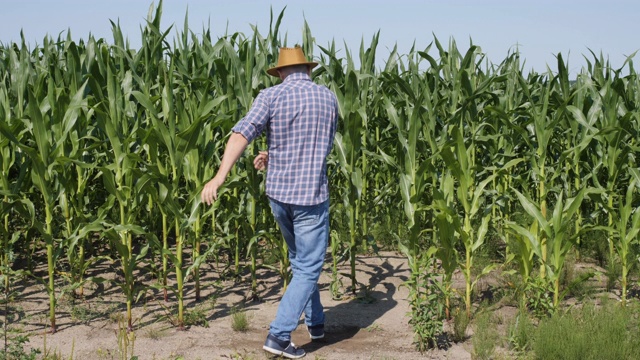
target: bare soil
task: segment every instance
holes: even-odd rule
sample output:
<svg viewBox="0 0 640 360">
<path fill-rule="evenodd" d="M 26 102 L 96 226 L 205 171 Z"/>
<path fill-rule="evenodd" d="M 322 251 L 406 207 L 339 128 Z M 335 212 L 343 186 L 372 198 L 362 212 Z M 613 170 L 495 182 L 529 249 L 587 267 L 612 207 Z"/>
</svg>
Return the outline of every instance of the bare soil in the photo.
<svg viewBox="0 0 640 360">
<path fill-rule="evenodd" d="M 201 321 L 180 332 L 171 321 L 177 310 L 174 296 L 165 303 L 160 290 L 148 290 L 136 303 L 133 312 L 135 322 L 133 334 L 129 334 L 128 359 L 135 354 L 140 360 L 181 359 L 266 359 L 273 358 L 261 349 L 282 294 L 282 282 L 277 273 L 264 269 L 259 272 L 259 301 L 251 300 L 250 282 L 246 273 L 242 279 L 231 280 L 220 276 L 221 271 L 210 264 L 202 267 L 202 300 L 196 303 L 191 282 L 185 292 L 186 311 Z M 327 264 L 320 280 L 321 296 L 326 312 L 325 339 L 310 341 L 303 322 L 292 335 L 294 343 L 307 351 L 307 359 L 471 359 L 472 344 L 470 338 L 461 343 L 450 343 L 447 348 L 420 353 L 415 349 L 407 299 L 408 291 L 403 284 L 410 276 L 405 257 L 388 251 L 377 256 L 363 256 L 358 258 L 358 282 L 364 285 L 355 296 L 347 296 L 340 300 L 333 300 L 329 288 L 331 274 Z M 11 327 L 29 335 L 29 346 L 45 350 L 51 354 L 61 355 L 61 359 L 89 360 L 100 359 L 123 359 L 125 334 L 123 320 L 125 302 L 120 288 L 111 282 L 87 286 L 83 300 L 64 296 L 59 300 L 57 318 L 58 331 L 53 334 L 48 333 L 48 298 L 43 285 L 18 285 L 21 294 L 12 307 L 16 313 Z M 233 310 L 246 312 L 249 326 L 246 332 L 232 330 Z M 505 322 L 517 312 L 514 307 L 506 306 L 498 309 L 498 314 Z M 117 264 L 106 264 L 96 275 L 112 277 Z M 480 290 L 489 288 L 486 282 L 479 284 Z M 148 278 L 144 281 L 150 284 L 155 280 Z M 349 272 L 345 264 L 343 273 Z M 342 278 L 346 286 L 348 278 Z"/>
</svg>

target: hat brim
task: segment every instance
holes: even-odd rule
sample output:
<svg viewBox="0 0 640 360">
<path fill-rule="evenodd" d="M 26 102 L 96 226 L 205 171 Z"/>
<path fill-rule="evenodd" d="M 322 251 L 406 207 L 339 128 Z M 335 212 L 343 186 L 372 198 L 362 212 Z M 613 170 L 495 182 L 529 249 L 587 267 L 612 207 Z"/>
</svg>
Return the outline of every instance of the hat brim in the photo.
<svg viewBox="0 0 640 360">
<path fill-rule="evenodd" d="M 279 77 L 279 75 L 278 70 L 286 67 L 293 66 L 303 65 L 307 65 L 311 67 L 311 69 L 315 68 L 318 64 L 317 62 L 306 62 L 302 63 L 288 64 L 286 65 L 278 66 L 268 69 L 267 72 L 270 75 L 275 77 Z"/>
</svg>

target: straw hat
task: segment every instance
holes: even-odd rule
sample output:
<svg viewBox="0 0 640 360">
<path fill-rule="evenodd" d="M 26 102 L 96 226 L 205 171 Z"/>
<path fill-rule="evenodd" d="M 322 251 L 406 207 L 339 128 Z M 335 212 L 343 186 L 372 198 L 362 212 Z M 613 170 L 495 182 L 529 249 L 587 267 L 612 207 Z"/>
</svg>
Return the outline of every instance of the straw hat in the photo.
<svg viewBox="0 0 640 360">
<path fill-rule="evenodd" d="M 277 65 L 274 67 L 267 70 L 267 74 L 277 77 L 279 77 L 277 70 L 287 66 L 300 65 L 308 65 L 312 68 L 319 64 L 316 62 L 309 62 L 306 58 L 303 52 L 301 47 L 297 46 L 293 48 L 280 48 L 280 52 Z"/>
</svg>

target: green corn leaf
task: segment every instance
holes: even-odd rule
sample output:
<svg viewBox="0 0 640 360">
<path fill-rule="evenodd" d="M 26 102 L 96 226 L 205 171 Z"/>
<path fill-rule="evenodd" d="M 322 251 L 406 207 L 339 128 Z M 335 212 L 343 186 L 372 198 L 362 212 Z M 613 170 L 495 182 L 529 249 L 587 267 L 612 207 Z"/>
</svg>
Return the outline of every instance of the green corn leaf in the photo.
<svg viewBox="0 0 640 360">
<path fill-rule="evenodd" d="M 481 226 L 479 227 L 477 232 L 475 241 L 472 246 L 471 251 L 474 252 L 478 249 L 484 244 L 484 239 L 487 233 L 488 229 L 489 222 L 492 218 L 489 216 L 484 216 L 482 219 Z"/>
<path fill-rule="evenodd" d="M 529 230 L 517 224 L 513 223 L 508 223 L 509 228 L 513 230 L 518 234 L 522 236 L 527 240 L 531 250 L 540 258 L 542 258 L 542 253 L 540 243 L 536 235 Z"/>
<path fill-rule="evenodd" d="M 547 234 L 552 234 L 550 226 L 548 222 L 542 215 L 538 207 L 527 197 L 515 189 L 513 189 L 525 211 L 539 223 L 543 230 Z"/>
<path fill-rule="evenodd" d="M 408 227 L 412 227 L 414 225 L 415 217 L 414 218 L 415 210 L 414 206 L 411 200 L 412 196 L 411 195 L 411 188 L 412 184 L 411 181 L 411 177 L 407 174 L 400 174 L 400 190 L 403 200 L 405 213 L 407 217 L 408 223 Z"/>
<path fill-rule="evenodd" d="M 556 202 L 556 205 L 554 209 L 551 221 L 553 228 L 556 231 L 556 237 L 561 230 L 563 222 L 565 217 L 568 218 L 571 216 L 564 211 L 563 192 L 560 193 Z M 545 233 L 550 237 L 554 235 L 549 232 Z"/>
<path fill-rule="evenodd" d="M 478 184 L 474 192 L 469 213 L 469 216 L 473 217 L 478 212 L 481 201 L 484 197 L 484 193 L 486 186 L 490 183 L 495 179 L 497 174 L 495 173 L 488 177 Z"/>
</svg>

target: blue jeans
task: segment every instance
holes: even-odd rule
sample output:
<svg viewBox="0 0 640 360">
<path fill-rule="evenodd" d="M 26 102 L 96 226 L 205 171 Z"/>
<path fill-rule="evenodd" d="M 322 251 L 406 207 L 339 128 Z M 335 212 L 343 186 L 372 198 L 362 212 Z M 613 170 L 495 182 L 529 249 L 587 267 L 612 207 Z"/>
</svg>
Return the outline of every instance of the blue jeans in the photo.
<svg viewBox="0 0 640 360">
<path fill-rule="evenodd" d="M 270 325 L 270 333 L 281 340 L 290 341 L 291 333 L 297 328 L 300 317 L 304 311 L 306 325 L 310 326 L 324 324 L 324 314 L 318 287 L 318 281 L 323 267 L 329 236 L 329 200 L 317 205 L 305 206 L 286 204 L 270 199 L 271 208 L 289 249 L 289 258 L 293 275 L 291 280 L 280 302 L 275 319 Z"/>
</svg>

